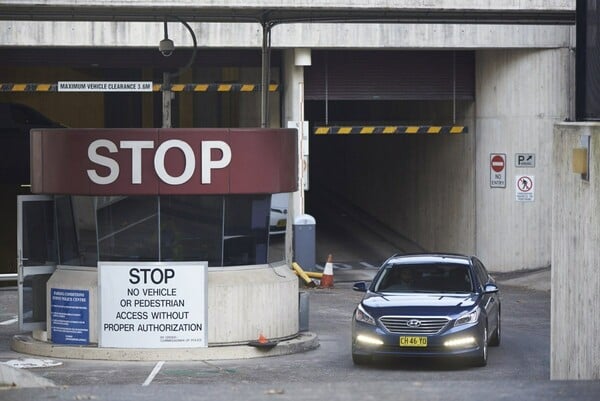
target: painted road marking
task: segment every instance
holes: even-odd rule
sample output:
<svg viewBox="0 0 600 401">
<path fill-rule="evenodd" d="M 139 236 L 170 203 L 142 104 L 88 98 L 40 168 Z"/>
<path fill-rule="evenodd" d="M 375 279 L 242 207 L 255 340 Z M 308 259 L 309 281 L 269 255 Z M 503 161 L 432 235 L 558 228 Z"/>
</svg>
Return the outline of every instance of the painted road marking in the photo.
<svg viewBox="0 0 600 401">
<path fill-rule="evenodd" d="M 3 363 L 14 368 L 23 369 L 34 368 L 49 367 L 58 366 L 62 365 L 62 362 L 47 359 L 41 360 L 43 359 L 25 358 L 27 359 L 10 360 Z"/>
<path fill-rule="evenodd" d="M 151 373 L 150 374 L 142 385 L 142 386 L 146 386 L 150 385 L 153 380 L 157 374 L 158 374 L 162 367 L 164 363 L 164 361 L 159 361 L 155 366 Z"/>
<path fill-rule="evenodd" d="M 375 266 L 366 262 L 360 262 L 359 264 L 364 267 L 370 269 L 379 269 L 379 266 Z"/>
</svg>

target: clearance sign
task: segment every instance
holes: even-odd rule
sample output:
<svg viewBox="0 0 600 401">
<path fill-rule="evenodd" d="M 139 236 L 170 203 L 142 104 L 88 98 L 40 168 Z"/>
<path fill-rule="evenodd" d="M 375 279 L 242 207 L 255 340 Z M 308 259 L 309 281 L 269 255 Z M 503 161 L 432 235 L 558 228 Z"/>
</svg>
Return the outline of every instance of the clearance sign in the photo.
<svg viewBox="0 0 600 401">
<path fill-rule="evenodd" d="M 207 347 L 207 262 L 147 262 L 143 263 L 111 262 L 99 262 L 100 311 L 99 334 L 99 347 L 128 348 L 186 348 Z"/>
</svg>

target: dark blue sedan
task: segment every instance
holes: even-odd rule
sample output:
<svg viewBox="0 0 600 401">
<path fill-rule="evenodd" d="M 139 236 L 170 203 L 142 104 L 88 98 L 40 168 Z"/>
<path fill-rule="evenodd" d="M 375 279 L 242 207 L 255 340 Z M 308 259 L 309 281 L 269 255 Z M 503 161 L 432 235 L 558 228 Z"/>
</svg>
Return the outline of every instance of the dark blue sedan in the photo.
<svg viewBox="0 0 600 401">
<path fill-rule="evenodd" d="M 390 258 L 382 265 L 369 286 L 363 282 L 355 283 L 353 290 L 367 292 L 353 313 L 352 328 L 352 357 L 355 364 L 364 364 L 379 356 L 418 357 L 422 356 L 437 357 L 461 357 L 479 366 L 487 365 L 488 345 L 495 346 L 500 345 L 501 327 L 501 303 L 499 289 L 481 261 L 475 257 L 451 254 L 419 254 L 415 255 L 397 255 Z"/>
</svg>

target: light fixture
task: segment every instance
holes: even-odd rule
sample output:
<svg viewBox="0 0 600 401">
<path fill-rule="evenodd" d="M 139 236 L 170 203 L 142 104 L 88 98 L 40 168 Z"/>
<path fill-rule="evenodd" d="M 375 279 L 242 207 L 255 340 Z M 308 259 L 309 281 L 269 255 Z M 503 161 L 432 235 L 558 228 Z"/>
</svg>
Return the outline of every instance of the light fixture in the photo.
<svg viewBox="0 0 600 401">
<path fill-rule="evenodd" d="M 364 344 L 377 345 L 383 345 L 384 343 L 382 340 L 371 336 L 360 334 L 356 337 L 356 341 Z"/>
<path fill-rule="evenodd" d="M 163 56 L 168 57 L 173 53 L 174 49 L 174 42 L 170 39 L 168 38 L 168 34 L 167 21 L 165 18 L 164 23 L 164 39 L 161 40 L 159 44 L 159 51 L 161 52 Z"/>
</svg>

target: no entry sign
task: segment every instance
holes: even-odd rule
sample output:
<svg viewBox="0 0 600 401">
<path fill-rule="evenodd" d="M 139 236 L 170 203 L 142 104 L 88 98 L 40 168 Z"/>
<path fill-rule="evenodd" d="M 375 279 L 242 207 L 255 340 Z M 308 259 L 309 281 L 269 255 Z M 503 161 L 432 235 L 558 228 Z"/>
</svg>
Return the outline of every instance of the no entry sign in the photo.
<svg viewBox="0 0 600 401">
<path fill-rule="evenodd" d="M 506 188 L 506 155 L 504 154 L 494 153 L 490 155 L 490 188 Z"/>
</svg>

